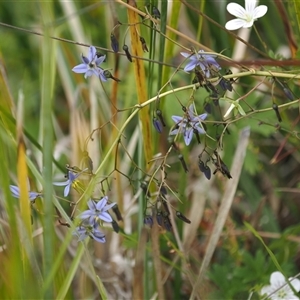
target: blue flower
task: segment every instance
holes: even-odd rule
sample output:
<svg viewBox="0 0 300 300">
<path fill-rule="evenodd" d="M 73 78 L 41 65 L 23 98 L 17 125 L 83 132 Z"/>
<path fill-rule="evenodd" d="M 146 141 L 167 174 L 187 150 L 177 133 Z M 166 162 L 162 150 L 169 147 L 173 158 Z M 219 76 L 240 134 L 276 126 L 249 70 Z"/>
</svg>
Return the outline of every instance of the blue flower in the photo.
<svg viewBox="0 0 300 300">
<path fill-rule="evenodd" d="M 182 133 L 184 137 L 185 144 L 188 146 L 190 143 L 192 139 L 194 131 L 195 130 L 200 134 L 205 134 L 205 130 L 199 125 L 201 121 L 205 120 L 207 116 L 207 113 L 206 113 L 199 115 L 195 115 L 193 108 L 193 105 L 191 104 L 183 117 L 179 116 L 172 116 L 173 121 L 176 123 L 176 128 L 170 132 L 170 135 L 177 135 L 178 133 Z"/>
<path fill-rule="evenodd" d="M 98 57 L 97 58 L 96 49 L 94 46 L 90 46 L 89 51 L 88 57 L 86 57 L 82 55 L 82 61 L 83 63 L 76 66 L 72 69 L 73 72 L 78 73 L 85 73 L 84 77 L 86 78 L 92 76 L 93 74 L 100 78 L 100 80 L 105 81 L 107 81 L 107 78 L 105 77 L 103 69 L 98 66 L 104 61 L 106 57 L 105 55 Z"/>
<path fill-rule="evenodd" d="M 187 72 L 191 71 L 197 67 L 195 66 L 200 66 L 201 69 L 204 73 L 207 78 L 211 77 L 210 76 L 210 69 L 213 68 L 217 70 L 215 71 L 219 71 L 221 68 L 220 66 L 214 58 L 217 55 L 200 54 L 204 52 L 204 50 L 200 50 L 198 53 L 191 55 L 190 53 L 182 52 L 181 51 L 181 55 L 187 58 L 190 60 L 187 64 L 183 70 Z"/>
<path fill-rule="evenodd" d="M 97 218 L 102 220 L 106 222 L 112 222 L 113 220 L 109 213 L 107 211 L 111 208 L 116 205 L 116 203 L 112 203 L 108 205 L 107 204 L 108 198 L 109 197 L 105 196 L 97 202 L 92 200 L 89 200 L 87 204 L 88 204 L 89 210 L 87 210 L 83 212 L 79 215 L 79 218 L 84 219 L 95 219 Z"/>
<path fill-rule="evenodd" d="M 14 185 L 10 185 L 9 187 L 13 197 L 18 198 L 20 198 L 20 191 L 19 187 L 18 187 Z M 29 191 L 28 198 L 29 196 L 30 201 L 34 202 L 36 198 L 40 197 L 41 195 L 42 197 L 42 193 L 35 192 Z"/>
<path fill-rule="evenodd" d="M 99 224 L 95 221 L 97 220 L 91 220 L 93 221 L 87 220 L 89 221 L 84 221 L 78 226 L 73 234 L 78 236 L 78 241 L 81 241 L 88 237 L 89 237 L 100 243 L 105 243 L 106 241 L 105 236 L 99 229 Z"/>
<path fill-rule="evenodd" d="M 71 172 L 73 171 L 68 171 L 68 180 L 67 180 L 63 182 L 53 182 L 53 185 L 58 186 L 65 186 L 64 193 L 64 197 L 68 196 L 69 192 L 70 192 L 70 188 L 75 180 L 84 172 L 88 170 L 89 169 L 84 169 L 83 171 L 76 173 Z"/>
</svg>

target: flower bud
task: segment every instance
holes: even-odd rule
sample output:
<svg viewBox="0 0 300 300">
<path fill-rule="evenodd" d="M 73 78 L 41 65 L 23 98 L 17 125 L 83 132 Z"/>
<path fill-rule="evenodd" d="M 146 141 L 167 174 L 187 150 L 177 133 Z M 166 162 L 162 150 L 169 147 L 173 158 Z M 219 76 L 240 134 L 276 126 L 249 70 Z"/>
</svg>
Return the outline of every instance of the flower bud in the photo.
<svg viewBox="0 0 300 300">
<path fill-rule="evenodd" d="M 111 46 L 113 50 L 115 53 L 119 51 L 119 45 L 118 41 L 113 33 L 112 35 L 111 33 L 110 38 L 111 42 Z"/>
<path fill-rule="evenodd" d="M 177 211 L 176 212 L 176 216 L 180 219 L 186 223 L 190 224 L 191 222 L 189 219 L 184 216 L 181 212 Z"/>
<path fill-rule="evenodd" d="M 123 46 L 123 49 L 126 55 L 127 59 L 131 62 L 132 62 L 132 57 L 129 51 L 129 49 L 127 45 L 125 43 Z"/>
<path fill-rule="evenodd" d="M 282 119 L 279 112 L 277 104 L 274 103 L 272 107 L 276 114 L 278 121 L 279 122 L 283 121 L 282 120 Z"/>
<path fill-rule="evenodd" d="M 147 214 L 144 218 L 144 224 L 149 226 L 150 227 L 154 226 L 153 225 L 153 220 L 152 216 L 148 215 Z"/>
<path fill-rule="evenodd" d="M 161 122 L 158 118 L 154 117 L 153 118 L 153 125 L 156 130 L 158 133 L 162 133 L 163 129 L 162 123 Z"/>
<path fill-rule="evenodd" d="M 140 41 L 142 44 L 142 48 L 144 52 L 149 52 L 148 48 L 147 47 L 145 39 L 142 37 L 140 37 Z"/>
</svg>

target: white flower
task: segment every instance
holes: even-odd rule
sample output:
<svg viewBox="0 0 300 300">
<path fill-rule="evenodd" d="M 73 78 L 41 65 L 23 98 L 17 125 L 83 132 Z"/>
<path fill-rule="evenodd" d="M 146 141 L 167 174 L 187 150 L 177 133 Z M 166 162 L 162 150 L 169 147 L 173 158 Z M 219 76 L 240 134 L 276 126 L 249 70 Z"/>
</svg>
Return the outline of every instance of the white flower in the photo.
<svg viewBox="0 0 300 300">
<path fill-rule="evenodd" d="M 266 5 L 261 5 L 256 7 L 256 5 L 258 1 L 256 0 L 245 0 L 245 8 L 244 8 L 240 5 L 236 3 L 229 3 L 227 6 L 227 11 L 231 14 L 238 18 L 227 22 L 225 26 L 226 29 L 231 30 L 236 30 L 243 27 L 243 28 L 247 28 L 252 27 L 255 20 L 265 15 L 266 14 L 268 9 Z"/>
<path fill-rule="evenodd" d="M 299 299 L 294 293 L 288 284 L 285 278 L 281 272 L 276 271 L 271 274 L 270 281 L 271 285 L 265 286 L 263 287 L 261 291 L 261 295 L 266 295 L 269 297 L 266 299 L 278 300 L 283 299 L 288 300 Z M 289 278 L 289 282 L 298 293 L 300 290 L 300 280 L 296 278 Z"/>
</svg>

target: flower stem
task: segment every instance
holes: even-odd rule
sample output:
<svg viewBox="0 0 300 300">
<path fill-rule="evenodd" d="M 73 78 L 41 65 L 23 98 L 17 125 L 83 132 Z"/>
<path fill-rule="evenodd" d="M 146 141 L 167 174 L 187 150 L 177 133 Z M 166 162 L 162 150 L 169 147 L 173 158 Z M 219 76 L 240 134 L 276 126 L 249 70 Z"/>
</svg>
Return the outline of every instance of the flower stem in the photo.
<svg viewBox="0 0 300 300">
<path fill-rule="evenodd" d="M 258 37 L 258 38 L 262 44 L 266 52 L 267 53 L 268 53 L 268 49 L 266 44 L 262 39 L 254 23 L 253 27 Z"/>
</svg>

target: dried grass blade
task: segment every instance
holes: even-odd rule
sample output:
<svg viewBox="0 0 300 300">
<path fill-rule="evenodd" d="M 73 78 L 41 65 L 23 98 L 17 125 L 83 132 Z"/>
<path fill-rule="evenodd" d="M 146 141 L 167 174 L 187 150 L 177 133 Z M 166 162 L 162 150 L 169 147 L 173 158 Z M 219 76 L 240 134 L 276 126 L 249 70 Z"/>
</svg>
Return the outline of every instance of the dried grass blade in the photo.
<svg viewBox="0 0 300 300">
<path fill-rule="evenodd" d="M 152 157 L 152 142 L 150 125 L 149 110 L 148 106 L 140 110 L 140 119 L 142 126 L 142 131 L 144 147 L 144 150 L 146 162 L 150 161 Z M 143 61 L 138 59 L 134 61 L 134 68 L 136 83 L 138 102 L 141 104 L 147 100 L 146 76 Z M 132 53 L 134 56 L 141 57 L 143 56 L 143 52 L 137 32 L 137 30 L 140 31 L 138 25 L 132 26 L 130 28 L 131 41 Z M 138 14 L 132 10 L 128 9 L 128 15 L 129 23 L 133 24 L 137 24 L 140 20 Z M 128 0 L 128 4 L 136 8 L 135 0 Z"/>
</svg>

